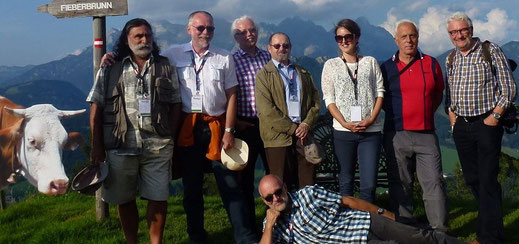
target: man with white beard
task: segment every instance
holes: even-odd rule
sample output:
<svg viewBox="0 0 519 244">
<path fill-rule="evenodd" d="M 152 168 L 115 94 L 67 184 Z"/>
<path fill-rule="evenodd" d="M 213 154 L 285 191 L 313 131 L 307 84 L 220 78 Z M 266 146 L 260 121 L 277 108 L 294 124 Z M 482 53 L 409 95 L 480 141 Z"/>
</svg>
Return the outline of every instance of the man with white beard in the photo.
<svg viewBox="0 0 519 244">
<path fill-rule="evenodd" d="M 92 141 L 91 162 L 96 163 L 106 160 L 109 166 L 109 173 L 103 184 L 103 201 L 117 205 L 121 224 L 127 243 L 137 243 L 137 237 L 139 218 L 135 199 L 138 195 L 143 199 L 148 200 L 146 219 L 147 219 L 151 243 L 162 243 L 163 232 L 167 210 L 167 200 L 169 196 L 169 183 L 171 179 L 171 162 L 175 133 L 177 129 L 180 110 L 180 97 L 178 77 L 175 67 L 171 67 L 168 59 L 159 55 L 159 49 L 153 39 L 152 27 L 146 20 L 137 18 L 127 22 L 114 48 L 114 64 L 99 71 L 87 99 L 91 103 L 90 122 Z"/>
</svg>

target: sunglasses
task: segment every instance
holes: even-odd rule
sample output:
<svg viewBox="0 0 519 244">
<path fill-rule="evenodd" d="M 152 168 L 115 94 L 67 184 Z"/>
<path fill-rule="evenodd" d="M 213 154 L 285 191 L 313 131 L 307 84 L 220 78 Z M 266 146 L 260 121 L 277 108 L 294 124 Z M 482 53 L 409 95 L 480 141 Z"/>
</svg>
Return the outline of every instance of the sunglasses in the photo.
<svg viewBox="0 0 519 244">
<path fill-rule="evenodd" d="M 207 32 L 214 32 L 215 28 L 214 26 L 192 26 L 195 28 L 200 32 L 202 32 L 207 29 Z"/>
<path fill-rule="evenodd" d="M 279 198 L 283 192 L 283 188 L 280 188 L 277 190 L 272 194 L 270 194 L 263 198 L 266 201 L 270 203 L 273 201 L 273 197 L 274 195 Z"/>
<path fill-rule="evenodd" d="M 348 34 L 341 36 L 342 35 L 337 35 L 336 34 L 335 39 L 337 43 L 346 42 L 350 42 L 354 40 L 355 38 L 355 34 Z"/>
<path fill-rule="evenodd" d="M 268 44 L 273 47 L 277 50 L 278 48 L 279 50 L 281 46 L 285 49 L 289 49 L 291 46 L 291 44 L 273 44 L 275 45 Z"/>
</svg>

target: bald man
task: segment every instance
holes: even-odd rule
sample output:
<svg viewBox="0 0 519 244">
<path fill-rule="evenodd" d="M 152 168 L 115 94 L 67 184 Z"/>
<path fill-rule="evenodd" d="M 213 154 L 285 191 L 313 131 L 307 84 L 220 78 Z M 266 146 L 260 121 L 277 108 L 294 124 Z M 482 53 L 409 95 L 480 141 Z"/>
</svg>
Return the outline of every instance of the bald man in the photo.
<svg viewBox="0 0 519 244">
<path fill-rule="evenodd" d="M 352 243 L 374 241 L 394 241 L 400 243 L 464 243 L 454 238 L 433 230 L 425 230 L 395 222 L 393 213 L 363 200 L 348 196 L 343 197 L 337 193 L 329 191 L 317 185 L 306 187 L 293 193 L 289 193 L 285 184 L 275 175 L 267 175 L 260 181 L 258 189 L 264 203 L 269 207 L 264 223 L 264 231 L 260 243 L 264 244 L 273 243 Z"/>
</svg>

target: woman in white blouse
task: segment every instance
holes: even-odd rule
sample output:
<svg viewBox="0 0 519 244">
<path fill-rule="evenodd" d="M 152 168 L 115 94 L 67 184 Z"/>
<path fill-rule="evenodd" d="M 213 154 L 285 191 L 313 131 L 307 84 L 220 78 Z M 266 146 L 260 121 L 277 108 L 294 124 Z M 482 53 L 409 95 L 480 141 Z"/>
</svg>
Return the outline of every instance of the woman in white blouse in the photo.
<svg viewBox="0 0 519 244">
<path fill-rule="evenodd" d="M 380 157 L 382 122 L 379 116 L 382 107 L 384 90 L 382 74 L 375 58 L 368 56 L 359 56 L 358 51 L 358 44 L 361 33 L 358 25 L 352 19 L 342 19 L 335 28 L 335 39 L 341 52 L 341 56 L 327 60 L 324 66 L 321 78 L 324 101 L 333 118 L 334 149 L 340 166 L 339 180 L 341 195 L 346 196 L 353 196 L 354 186 L 355 167 L 358 159 L 360 175 L 360 189 L 359 198 L 371 202 L 375 200 L 376 183 L 378 170 L 378 162 Z"/>
</svg>

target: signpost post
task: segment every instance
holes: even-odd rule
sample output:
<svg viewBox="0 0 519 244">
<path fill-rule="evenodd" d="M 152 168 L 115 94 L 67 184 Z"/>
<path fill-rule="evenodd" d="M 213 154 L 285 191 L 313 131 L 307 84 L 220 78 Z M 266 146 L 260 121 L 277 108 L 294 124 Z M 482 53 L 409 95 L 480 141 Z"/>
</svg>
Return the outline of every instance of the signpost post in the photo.
<svg viewBox="0 0 519 244">
<path fill-rule="evenodd" d="M 128 5 L 127 0 L 54 0 L 54 2 L 38 7 L 38 12 L 48 13 L 58 18 L 91 17 L 93 17 L 93 77 L 95 80 L 95 77 L 99 68 L 101 58 L 106 52 L 106 16 L 128 15 Z M 108 204 L 101 200 L 101 195 L 102 187 L 96 193 L 96 216 L 98 220 L 103 220 L 108 217 L 109 211 Z"/>
</svg>

